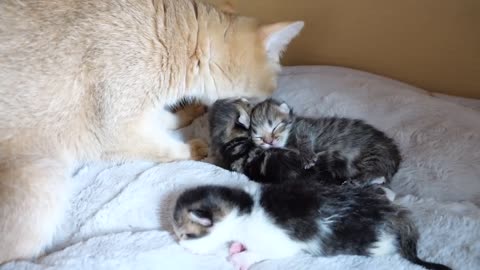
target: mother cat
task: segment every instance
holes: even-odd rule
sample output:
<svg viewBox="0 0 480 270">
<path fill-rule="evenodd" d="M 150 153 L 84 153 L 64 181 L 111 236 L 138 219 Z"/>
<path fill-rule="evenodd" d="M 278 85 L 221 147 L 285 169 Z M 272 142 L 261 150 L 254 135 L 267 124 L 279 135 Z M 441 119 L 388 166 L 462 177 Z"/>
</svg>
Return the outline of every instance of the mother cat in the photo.
<svg viewBox="0 0 480 270">
<path fill-rule="evenodd" d="M 169 131 L 188 124 L 195 116 L 186 111 L 174 115 L 165 109 L 184 97 L 197 98 L 208 105 L 219 98 L 241 95 L 246 96 L 267 96 L 275 87 L 280 54 L 303 27 L 302 22 L 276 24 L 260 26 L 255 20 L 226 13 L 206 4 L 189 0 L 64 0 L 60 1 L 32 0 L 2 0 L 0 7 L 0 263 L 13 259 L 35 257 L 50 242 L 68 201 L 68 185 L 66 179 L 77 161 L 108 159 L 113 160 L 146 159 L 161 162 L 190 159 L 200 159 L 206 155 L 206 143 L 197 139 L 186 143 L 171 137 Z"/>
</svg>

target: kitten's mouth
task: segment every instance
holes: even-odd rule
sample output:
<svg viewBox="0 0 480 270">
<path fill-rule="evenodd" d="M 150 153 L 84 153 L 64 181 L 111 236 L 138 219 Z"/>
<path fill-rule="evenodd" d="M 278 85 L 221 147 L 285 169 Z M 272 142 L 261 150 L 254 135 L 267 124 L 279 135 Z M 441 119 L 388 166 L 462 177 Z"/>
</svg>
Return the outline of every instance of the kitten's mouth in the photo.
<svg viewBox="0 0 480 270">
<path fill-rule="evenodd" d="M 276 144 L 272 143 L 271 144 L 267 143 L 262 143 L 260 146 L 261 148 L 266 149 L 278 147 Z"/>
<path fill-rule="evenodd" d="M 272 147 L 272 145 L 264 143 L 263 143 L 259 146 L 264 149 L 268 149 L 268 148 Z"/>
</svg>

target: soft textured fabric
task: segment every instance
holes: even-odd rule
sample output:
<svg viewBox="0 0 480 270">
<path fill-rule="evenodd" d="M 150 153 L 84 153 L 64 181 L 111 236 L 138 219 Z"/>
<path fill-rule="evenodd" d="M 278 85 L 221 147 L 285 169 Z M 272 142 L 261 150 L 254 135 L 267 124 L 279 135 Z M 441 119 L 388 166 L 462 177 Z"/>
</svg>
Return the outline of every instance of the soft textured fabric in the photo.
<svg viewBox="0 0 480 270">
<path fill-rule="evenodd" d="M 343 68 L 325 67 L 293 67 L 284 69 L 276 96 L 290 103 L 297 113 L 311 116 L 336 115 L 363 119 L 395 138 L 399 144 L 404 160 L 392 183 L 394 191 L 398 193 L 398 202 L 412 210 L 414 219 L 420 230 L 419 254 L 422 259 L 446 264 L 456 269 L 477 269 L 480 264 L 480 156 L 480 111 L 475 110 L 480 102 L 473 100 L 441 99 L 411 86 L 371 74 Z M 247 180 L 244 176 L 223 170 L 210 164 L 190 161 L 165 164 L 138 161 L 120 164 L 108 163 L 86 164 L 77 170 L 72 179 L 72 197 L 70 207 L 51 247 L 45 255 L 33 261 L 17 261 L 0 266 L 1 270 L 14 269 L 233 269 L 223 257 L 191 255 L 177 245 L 171 235 L 170 214 L 175 198 L 185 187 L 205 183 L 240 185 Z M 326 258 L 315 258 L 303 255 L 282 260 L 267 261 L 256 265 L 253 269 L 422 269 L 397 256 L 370 258 L 355 256 L 342 256 Z M 197 136 L 208 137 L 205 116 L 184 131 L 186 137 Z"/>
</svg>

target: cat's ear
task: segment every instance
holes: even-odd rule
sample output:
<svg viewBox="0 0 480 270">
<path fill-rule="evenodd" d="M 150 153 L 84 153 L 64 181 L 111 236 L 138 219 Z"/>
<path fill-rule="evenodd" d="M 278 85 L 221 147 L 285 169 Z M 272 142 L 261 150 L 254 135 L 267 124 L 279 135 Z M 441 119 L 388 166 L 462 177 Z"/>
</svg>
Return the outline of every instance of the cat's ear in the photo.
<svg viewBox="0 0 480 270">
<path fill-rule="evenodd" d="M 229 0 L 218 6 L 220 10 L 226 13 L 235 15 L 237 12 L 235 8 L 231 2 Z"/>
<path fill-rule="evenodd" d="M 188 216 L 191 221 L 205 227 L 209 227 L 213 225 L 212 217 L 210 213 L 206 211 L 198 209 L 194 210 L 189 210 Z"/>
<path fill-rule="evenodd" d="M 239 119 L 238 117 L 237 122 L 247 129 L 250 127 L 250 117 L 248 113 L 246 111 L 242 110 L 240 112 Z"/>
<path fill-rule="evenodd" d="M 286 114 L 291 114 L 292 111 L 288 104 L 284 102 L 283 102 L 279 105 L 279 109 L 281 113 Z"/>
<path fill-rule="evenodd" d="M 286 22 L 278 23 L 262 26 L 260 29 L 260 34 L 262 38 L 264 46 L 267 52 L 267 54 L 271 59 L 275 61 L 279 61 L 281 55 L 293 38 L 297 36 L 302 29 L 304 25 L 304 21 L 298 21 L 296 22 Z"/>
</svg>

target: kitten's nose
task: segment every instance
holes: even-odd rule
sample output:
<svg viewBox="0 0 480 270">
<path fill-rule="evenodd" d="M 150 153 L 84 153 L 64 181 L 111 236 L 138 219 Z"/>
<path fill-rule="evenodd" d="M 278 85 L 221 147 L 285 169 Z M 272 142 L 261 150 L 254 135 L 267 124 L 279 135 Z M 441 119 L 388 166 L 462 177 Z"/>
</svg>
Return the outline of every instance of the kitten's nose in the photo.
<svg viewBox="0 0 480 270">
<path fill-rule="evenodd" d="M 273 138 L 269 136 L 264 137 L 262 138 L 263 142 L 267 143 L 268 144 L 272 144 L 273 142 Z"/>
</svg>

